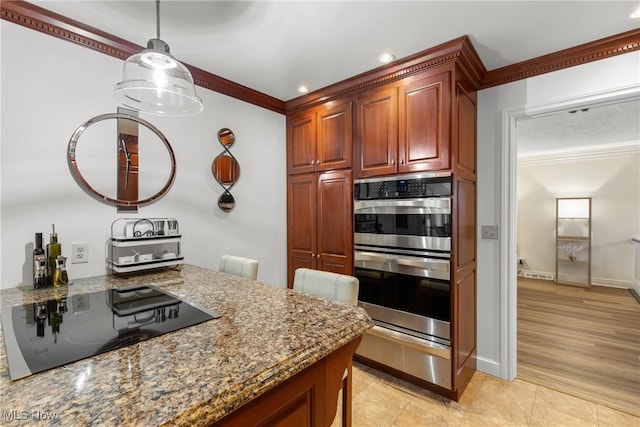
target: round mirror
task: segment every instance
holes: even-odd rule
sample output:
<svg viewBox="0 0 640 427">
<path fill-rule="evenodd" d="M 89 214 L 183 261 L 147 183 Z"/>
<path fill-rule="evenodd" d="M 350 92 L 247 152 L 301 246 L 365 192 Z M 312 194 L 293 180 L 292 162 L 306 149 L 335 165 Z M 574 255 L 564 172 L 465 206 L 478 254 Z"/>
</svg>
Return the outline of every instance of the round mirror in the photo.
<svg viewBox="0 0 640 427">
<path fill-rule="evenodd" d="M 234 132 L 227 128 L 223 128 L 218 131 L 218 138 L 220 143 L 227 148 L 231 147 L 235 141 L 235 137 Z"/>
<path fill-rule="evenodd" d="M 212 166 L 212 173 L 215 179 L 221 184 L 228 186 L 232 185 L 239 179 L 240 168 L 238 163 L 235 158 L 226 154 L 219 154 L 214 160 Z"/>
<path fill-rule="evenodd" d="M 109 113 L 94 117 L 81 125 L 73 134 L 68 144 L 67 153 L 68 166 L 73 177 L 83 190 L 98 200 L 110 204 L 125 206 L 138 206 L 148 204 L 162 197 L 172 187 L 176 174 L 176 159 L 169 141 L 153 124 L 133 115 L 122 113 Z M 86 142 L 79 144 L 81 135 Z"/>
<path fill-rule="evenodd" d="M 233 197 L 230 192 L 224 192 L 220 197 L 218 201 L 218 205 L 220 209 L 226 212 L 228 212 L 232 210 L 235 204 L 235 201 Z"/>
</svg>

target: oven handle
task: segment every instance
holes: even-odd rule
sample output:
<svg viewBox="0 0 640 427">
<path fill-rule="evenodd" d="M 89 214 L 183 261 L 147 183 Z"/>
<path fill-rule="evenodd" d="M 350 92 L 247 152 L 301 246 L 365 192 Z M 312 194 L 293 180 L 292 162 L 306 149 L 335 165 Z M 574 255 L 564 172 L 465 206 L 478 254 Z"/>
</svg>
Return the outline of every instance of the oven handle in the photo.
<svg viewBox="0 0 640 427">
<path fill-rule="evenodd" d="M 426 277 L 444 280 L 450 280 L 450 260 L 446 259 L 425 258 L 403 255 L 397 255 L 384 253 L 370 252 L 356 250 L 354 256 L 355 266 L 375 270 L 409 274 L 420 277 Z"/>
<path fill-rule="evenodd" d="M 440 197 L 438 198 L 408 199 L 378 200 L 354 200 L 354 209 L 355 213 L 360 213 L 364 214 L 368 213 L 391 214 L 447 214 L 451 213 L 451 197 Z"/>
<path fill-rule="evenodd" d="M 451 357 L 451 351 L 449 347 L 413 336 L 376 325 L 365 332 L 367 333 L 389 341 L 412 348 L 426 354 L 428 354 L 449 360 Z"/>
</svg>

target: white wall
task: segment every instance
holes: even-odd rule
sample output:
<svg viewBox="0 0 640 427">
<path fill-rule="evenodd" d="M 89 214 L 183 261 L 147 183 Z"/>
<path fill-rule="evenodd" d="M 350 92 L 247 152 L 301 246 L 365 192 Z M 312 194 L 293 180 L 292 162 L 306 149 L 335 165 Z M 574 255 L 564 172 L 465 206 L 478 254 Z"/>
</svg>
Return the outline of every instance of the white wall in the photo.
<svg viewBox="0 0 640 427">
<path fill-rule="evenodd" d="M 504 111 L 533 108 L 576 98 L 640 84 L 640 52 L 634 52 L 614 57 L 554 72 L 480 91 L 478 98 L 478 224 L 499 224 L 501 232 L 498 240 L 478 240 L 478 366 L 481 371 L 508 378 L 508 359 L 509 355 L 508 328 L 514 326 L 508 324 L 504 316 L 508 304 L 513 303 L 503 297 L 501 284 L 506 279 L 500 275 L 505 258 L 501 258 L 500 249 L 508 239 L 513 239 L 501 222 L 501 189 L 503 174 L 501 167 L 501 143 Z"/>
<path fill-rule="evenodd" d="M 518 202 L 518 225 L 517 230 L 518 256 L 524 258 L 526 263 L 525 270 L 555 274 L 555 209 L 557 197 L 592 197 L 592 284 L 628 288 L 633 286 L 634 272 L 634 254 L 629 237 L 640 231 L 640 153 L 636 152 L 611 153 L 581 158 L 578 152 L 573 159 L 557 159 L 549 158 L 545 161 L 519 162 L 517 180 Z"/>
<path fill-rule="evenodd" d="M 12 287 L 29 280 L 31 242 L 36 231 L 48 232 L 51 223 L 56 223 L 64 253 L 69 253 L 71 241 L 89 241 L 92 261 L 89 265 L 70 265 L 69 271 L 71 278 L 103 274 L 104 243 L 109 234 L 109 226 L 117 216 L 114 207 L 103 205 L 85 195 L 71 178 L 66 163 L 65 152 L 68 139 L 79 124 L 96 115 L 116 111 L 110 95 L 112 87 L 120 78 L 121 61 L 0 20 L 2 40 L 1 165 L 1 287 Z M 167 135 L 176 152 L 179 170 L 176 182 L 168 195 L 155 204 L 141 209 L 139 216 L 174 216 L 181 221 L 186 261 L 215 269 L 221 253 L 243 254 L 260 260 L 259 280 L 280 285 L 286 282 L 286 226 L 285 121 L 283 116 L 198 88 L 198 92 L 205 102 L 205 112 L 193 118 L 167 119 L 149 118 Z M 636 52 L 480 91 L 478 107 L 478 224 L 500 224 L 501 141 L 502 111 L 540 105 L 639 83 L 640 53 Z M 510 236 L 501 231 L 499 240 L 478 240 L 478 365 L 480 370 L 503 377 L 507 346 L 504 319 L 505 301 L 501 301 L 500 247 Z M 220 191 L 210 174 L 210 164 L 219 151 L 215 135 L 220 127 L 229 127 L 237 134 L 237 141 L 232 149 L 242 167 L 242 178 L 233 191 L 238 206 L 229 214 L 223 214 L 215 207 Z"/>
<path fill-rule="evenodd" d="M 122 61 L 2 20 L 0 24 L 1 38 L 1 174 L 1 219 L 0 287 L 5 288 L 31 283 L 31 255 L 35 232 L 43 232 L 45 243 L 49 240 L 50 225 L 55 222 L 63 254 L 70 255 L 72 242 L 89 242 L 89 264 L 67 264 L 70 279 L 104 274 L 105 243 L 110 234 L 111 223 L 117 218 L 131 215 L 117 214 L 115 207 L 101 203 L 85 194 L 72 178 L 67 165 L 66 151 L 69 138 L 78 126 L 94 116 L 117 111 L 111 94 L 112 88 L 121 78 Z M 217 269 L 220 255 L 227 252 L 260 260 L 258 280 L 280 286 L 286 286 L 286 211 L 285 116 L 202 88 L 196 88 L 205 105 L 204 112 L 194 117 L 174 118 L 140 115 L 155 125 L 166 135 L 174 150 L 177 162 L 177 178 L 167 196 L 152 204 L 141 208 L 135 217 L 174 217 L 179 220 L 183 237 L 182 249 L 187 263 Z M 229 214 L 218 210 L 217 199 L 223 191 L 211 175 L 212 160 L 223 150 L 217 140 L 217 131 L 224 126 L 233 129 L 237 139 L 231 150 L 241 165 L 240 179 L 232 191 L 237 204 Z M 78 144 L 90 150 L 91 141 L 81 139 Z"/>
</svg>

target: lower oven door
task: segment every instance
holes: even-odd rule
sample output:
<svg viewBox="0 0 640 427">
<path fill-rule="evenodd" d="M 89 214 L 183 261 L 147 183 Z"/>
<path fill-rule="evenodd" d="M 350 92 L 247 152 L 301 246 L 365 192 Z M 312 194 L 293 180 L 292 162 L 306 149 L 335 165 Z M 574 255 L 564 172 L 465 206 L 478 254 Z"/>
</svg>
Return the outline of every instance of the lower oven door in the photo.
<svg viewBox="0 0 640 427">
<path fill-rule="evenodd" d="M 416 324 L 425 323 L 424 319 L 429 319 L 430 323 L 439 323 L 445 339 L 449 340 L 450 304 L 450 261 L 445 254 L 436 254 L 442 258 L 431 256 L 419 256 L 395 253 L 385 253 L 357 248 L 354 256 L 355 275 L 359 280 L 359 302 L 382 308 L 378 310 L 368 310 L 373 319 L 415 330 L 420 333 L 433 334 L 433 330 L 416 329 Z M 383 318 L 386 309 L 391 309 L 388 314 L 391 318 Z M 420 319 L 413 322 L 407 319 Z"/>
<path fill-rule="evenodd" d="M 379 248 L 359 246 L 355 252 L 355 275 L 359 280 L 359 305 L 367 311 L 375 323 L 375 327 L 366 332 L 357 351 L 359 356 L 446 388 L 451 387 L 450 296 L 450 261 L 448 253 L 419 254 L 415 251 L 398 249 L 387 252 Z"/>
</svg>

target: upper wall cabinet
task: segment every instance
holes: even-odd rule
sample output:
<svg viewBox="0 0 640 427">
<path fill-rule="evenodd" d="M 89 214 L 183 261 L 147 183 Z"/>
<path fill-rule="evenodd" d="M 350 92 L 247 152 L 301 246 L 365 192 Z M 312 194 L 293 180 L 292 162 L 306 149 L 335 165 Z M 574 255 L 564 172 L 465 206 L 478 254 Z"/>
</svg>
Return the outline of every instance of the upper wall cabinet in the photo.
<svg viewBox="0 0 640 427">
<path fill-rule="evenodd" d="M 356 102 L 356 174 L 357 178 L 407 172 L 450 169 L 451 73 L 447 71 L 430 72 L 364 93 Z"/>
<path fill-rule="evenodd" d="M 325 171 L 349 168 L 352 166 L 353 136 L 352 125 L 352 103 L 335 101 L 313 109 L 307 110 L 287 118 L 287 156 L 288 174 L 294 174 Z"/>
<path fill-rule="evenodd" d="M 398 85 L 391 85 L 367 92 L 356 101 L 356 116 L 357 126 L 355 147 L 356 151 L 356 178 L 371 176 L 392 174 L 397 170 L 396 163 L 398 152 L 398 119 L 397 115 L 398 93 Z"/>
</svg>

